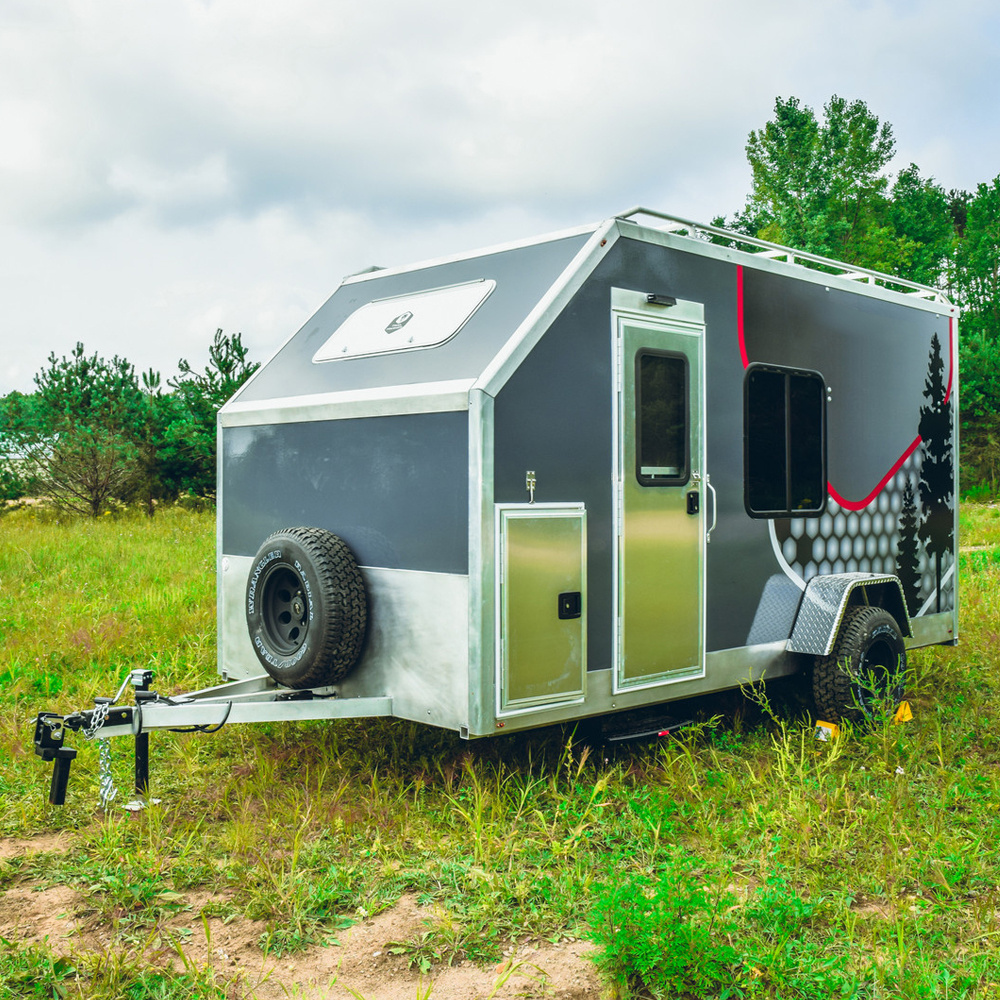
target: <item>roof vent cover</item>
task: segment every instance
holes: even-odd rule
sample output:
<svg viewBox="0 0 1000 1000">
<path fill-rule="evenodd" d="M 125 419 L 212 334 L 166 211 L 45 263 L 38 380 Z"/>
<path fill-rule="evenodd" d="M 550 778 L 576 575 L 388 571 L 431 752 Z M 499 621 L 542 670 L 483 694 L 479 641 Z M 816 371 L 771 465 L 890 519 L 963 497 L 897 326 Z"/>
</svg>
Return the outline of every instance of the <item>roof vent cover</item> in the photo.
<svg viewBox="0 0 1000 1000">
<path fill-rule="evenodd" d="M 469 320 L 495 288 L 496 282 L 490 279 L 479 280 L 371 301 L 351 313 L 318 350 L 312 360 L 316 363 L 440 346 L 455 336 Z"/>
</svg>

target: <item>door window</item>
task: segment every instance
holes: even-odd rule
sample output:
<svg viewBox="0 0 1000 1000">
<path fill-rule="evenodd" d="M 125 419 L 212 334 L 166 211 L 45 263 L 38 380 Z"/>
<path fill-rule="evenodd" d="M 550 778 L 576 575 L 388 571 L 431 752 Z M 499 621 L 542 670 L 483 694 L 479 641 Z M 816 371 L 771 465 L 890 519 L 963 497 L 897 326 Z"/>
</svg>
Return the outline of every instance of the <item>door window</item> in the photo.
<svg viewBox="0 0 1000 1000">
<path fill-rule="evenodd" d="M 636 473 L 638 481 L 645 486 L 676 486 L 687 481 L 689 474 L 689 409 L 688 362 L 685 356 L 671 353 L 644 351 L 636 356 Z"/>
</svg>

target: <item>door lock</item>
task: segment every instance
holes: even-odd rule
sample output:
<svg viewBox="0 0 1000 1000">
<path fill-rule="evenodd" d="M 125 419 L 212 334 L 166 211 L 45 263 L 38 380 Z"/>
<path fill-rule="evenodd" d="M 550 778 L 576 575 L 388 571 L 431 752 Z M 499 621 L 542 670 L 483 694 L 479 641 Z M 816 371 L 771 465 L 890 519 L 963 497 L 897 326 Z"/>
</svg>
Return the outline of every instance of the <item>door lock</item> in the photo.
<svg viewBox="0 0 1000 1000">
<path fill-rule="evenodd" d="M 688 515 L 697 515 L 700 511 L 700 495 L 698 491 L 693 490 L 686 493 L 686 509 Z"/>
</svg>

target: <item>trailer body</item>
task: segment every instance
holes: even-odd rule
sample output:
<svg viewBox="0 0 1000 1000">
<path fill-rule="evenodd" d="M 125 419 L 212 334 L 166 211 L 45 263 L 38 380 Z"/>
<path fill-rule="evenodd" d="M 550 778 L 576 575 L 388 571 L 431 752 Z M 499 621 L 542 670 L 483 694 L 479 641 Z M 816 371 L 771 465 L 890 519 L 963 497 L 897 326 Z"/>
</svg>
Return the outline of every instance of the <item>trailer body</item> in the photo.
<svg viewBox="0 0 1000 1000">
<path fill-rule="evenodd" d="M 360 567 L 368 607 L 364 643 L 356 664 L 322 691 L 338 702 L 334 715 L 392 714 L 476 737 L 652 705 L 794 672 L 834 654 L 847 612 L 858 604 L 885 610 L 908 647 L 957 640 L 957 309 L 934 291 L 642 210 L 603 223 L 471 254 L 346 278 L 329 300 L 223 408 L 219 418 L 218 572 L 219 670 L 225 682 L 260 677 L 263 662 L 248 628 L 248 579 L 265 565 L 267 538 L 283 528 L 325 529 L 345 541 Z"/>
</svg>

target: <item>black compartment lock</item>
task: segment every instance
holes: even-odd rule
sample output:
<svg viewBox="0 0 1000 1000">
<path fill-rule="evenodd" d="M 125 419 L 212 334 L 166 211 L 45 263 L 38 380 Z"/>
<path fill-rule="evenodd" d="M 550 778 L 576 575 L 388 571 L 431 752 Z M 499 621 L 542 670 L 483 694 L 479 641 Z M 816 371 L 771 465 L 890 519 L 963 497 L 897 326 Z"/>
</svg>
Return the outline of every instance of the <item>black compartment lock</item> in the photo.
<svg viewBox="0 0 1000 1000">
<path fill-rule="evenodd" d="M 573 619 L 580 618 L 582 613 L 582 596 L 581 592 L 565 592 L 558 595 L 558 615 L 559 619 Z"/>
</svg>

